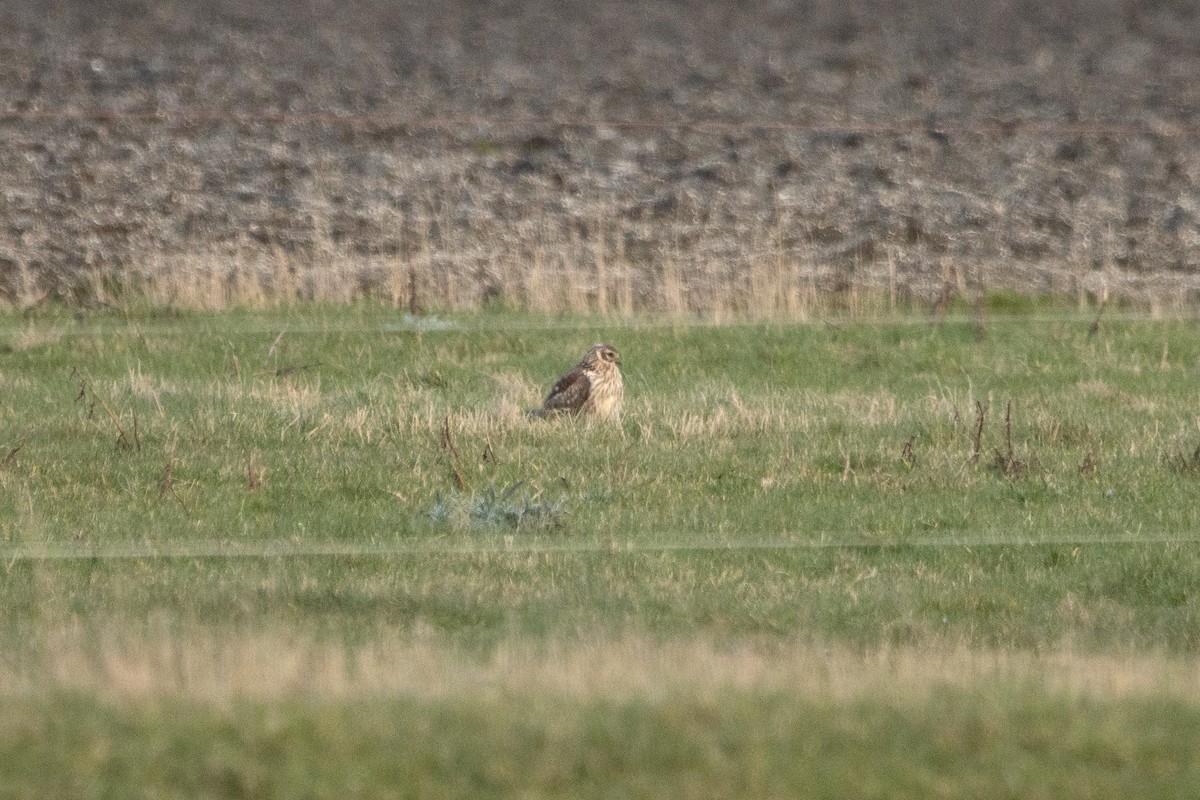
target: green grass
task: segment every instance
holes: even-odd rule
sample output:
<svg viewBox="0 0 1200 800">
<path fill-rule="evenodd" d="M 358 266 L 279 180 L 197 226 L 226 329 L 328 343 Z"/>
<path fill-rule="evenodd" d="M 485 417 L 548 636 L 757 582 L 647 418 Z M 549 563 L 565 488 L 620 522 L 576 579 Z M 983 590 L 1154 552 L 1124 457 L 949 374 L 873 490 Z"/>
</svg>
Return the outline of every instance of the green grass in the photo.
<svg viewBox="0 0 1200 800">
<path fill-rule="evenodd" d="M 982 334 L 968 319 L 727 326 L 495 314 L 414 320 L 386 309 L 310 307 L 276 312 L 73 317 L 50 310 L 0 320 L 0 688 L 0 796 L 498 796 L 1125 797 L 1182 797 L 1200 789 L 1192 747 L 1200 731 L 1200 697 L 1190 665 L 1200 651 L 1199 342 L 1193 322 L 1110 317 L 1089 337 L 1090 316 L 1032 312 L 990 318 Z M 524 417 L 558 375 L 600 338 L 622 350 L 627 412 L 620 426 Z"/>
<path fill-rule="evenodd" d="M 87 697 L 63 696 L 37 707 L 7 708 L 8 720 L 0 740 L 15 757 L 7 771 L 55 796 L 252 797 L 613 797 L 815 797 L 1187 797 L 1200 778 L 1194 755 L 1200 711 L 1147 701 L 1115 707 L 1076 704 L 1059 697 L 1021 695 L 996 708 L 981 707 L 976 697 L 953 691 L 912 706 L 881 694 L 836 704 L 783 692 L 727 692 L 707 699 L 684 696 L 599 703 L 508 697 L 464 705 L 405 698 L 331 704 L 301 700 L 223 708 L 177 701 L 143 703 L 130 712 Z"/>
</svg>

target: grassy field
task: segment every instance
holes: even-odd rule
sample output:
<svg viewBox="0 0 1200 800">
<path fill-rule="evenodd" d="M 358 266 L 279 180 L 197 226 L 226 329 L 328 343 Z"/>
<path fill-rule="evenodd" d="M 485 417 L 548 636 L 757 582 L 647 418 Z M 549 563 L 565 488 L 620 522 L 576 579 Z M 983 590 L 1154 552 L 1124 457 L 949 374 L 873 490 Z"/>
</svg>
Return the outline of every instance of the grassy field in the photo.
<svg viewBox="0 0 1200 800">
<path fill-rule="evenodd" d="M 1200 390 L 1200 341 L 1193 321 L 1106 317 L 1090 336 L 1091 316 L 994 298 L 987 319 L 899 317 L 869 323 L 835 317 L 804 325 L 730 325 L 519 315 L 420 317 L 368 306 L 223 313 L 141 312 L 77 317 L 50 307 L 0 320 L 0 797 L 118 797 L 1190 797 L 1200 791 L 1200 614 Z M 552 381 L 601 338 L 622 350 L 628 398 L 620 426 L 526 419 Z"/>
</svg>

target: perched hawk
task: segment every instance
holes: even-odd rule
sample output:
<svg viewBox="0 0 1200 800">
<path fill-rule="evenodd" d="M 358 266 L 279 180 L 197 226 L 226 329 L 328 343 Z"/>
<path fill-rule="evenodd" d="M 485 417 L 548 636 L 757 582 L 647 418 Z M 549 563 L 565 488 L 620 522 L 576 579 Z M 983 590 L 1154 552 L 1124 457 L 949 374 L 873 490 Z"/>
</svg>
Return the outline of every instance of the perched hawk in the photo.
<svg viewBox="0 0 1200 800">
<path fill-rule="evenodd" d="M 614 347 L 603 342 L 592 346 L 577 365 L 558 380 L 551 389 L 541 408 L 533 412 L 537 416 L 551 416 L 565 413 L 573 415 L 583 414 L 600 419 L 615 420 L 619 418 L 623 407 L 623 379 L 619 368 L 620 356 Z"/>
</svg>

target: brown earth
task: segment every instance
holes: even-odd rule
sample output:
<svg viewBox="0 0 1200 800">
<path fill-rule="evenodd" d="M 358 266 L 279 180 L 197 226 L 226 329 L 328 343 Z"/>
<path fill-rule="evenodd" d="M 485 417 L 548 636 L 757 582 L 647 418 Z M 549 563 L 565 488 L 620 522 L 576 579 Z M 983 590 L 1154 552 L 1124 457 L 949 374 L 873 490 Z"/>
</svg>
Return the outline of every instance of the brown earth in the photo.
<svg viewBox="0 0 1200 800">
<path fill-rule="evenodd" d="M 367 294 L 425 308 L 507 305 L 628 311 L 788 312 L 816 293 L 884 289 L 894 298 L 929 298 L 943 291 L 1101 292 L 1162 302 L 1200 299 L 1200 7 L 1193 0 L 976 3 L 970 0 L 764 2 L 385 2 L 381 0 L 123 1 L 9 0 L 0 12 L 0 299 L 22 306 L 50 296 L 95 301 L 111 283 L 136 284 L 157 299 L 180 303 L 242 302 L 282 294 L 343 299 Z"/>
</svg>

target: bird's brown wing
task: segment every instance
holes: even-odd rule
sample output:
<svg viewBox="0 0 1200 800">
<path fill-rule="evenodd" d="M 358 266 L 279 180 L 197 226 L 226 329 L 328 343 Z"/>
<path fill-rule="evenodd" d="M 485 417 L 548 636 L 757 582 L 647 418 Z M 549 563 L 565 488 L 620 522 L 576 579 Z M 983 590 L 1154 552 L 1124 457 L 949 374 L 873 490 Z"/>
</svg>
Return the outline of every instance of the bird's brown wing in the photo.
<svg viewBox="0 0 1200 800">
<path fill-rule="evenodd" d="M 543 410 L 548 411 L 562 411 L 576 413 L 580 411 L 590 395 L 591 387 L 591 381 L 581 368 L 576 367 L 559 379 L 551 389 L 543 404 Z"/>
</svg>

